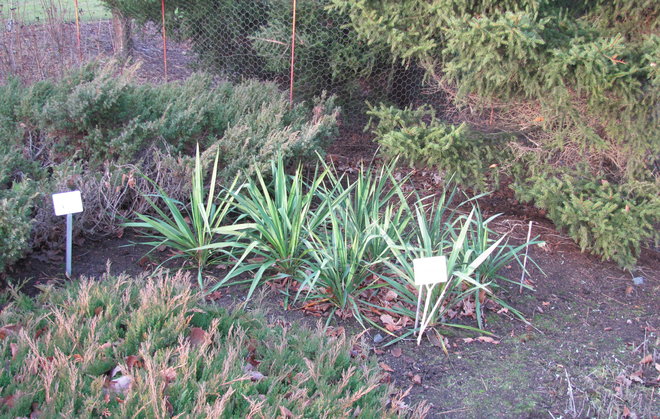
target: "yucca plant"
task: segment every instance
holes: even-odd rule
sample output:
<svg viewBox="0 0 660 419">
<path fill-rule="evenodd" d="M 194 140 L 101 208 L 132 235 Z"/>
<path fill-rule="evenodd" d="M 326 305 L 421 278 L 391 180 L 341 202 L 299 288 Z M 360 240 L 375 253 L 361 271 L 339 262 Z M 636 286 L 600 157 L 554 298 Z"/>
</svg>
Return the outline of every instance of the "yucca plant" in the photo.
<svg viewBox="0 0 660 419">
<path fill-rule="evenodd" d="M 411 219 L 410 210 L 401 186 L 408 179 L 397 180 L 393 174 L 394 162 L 377 169 L 371 166 L 367 168 L 362 167 L 352 182 L 347 176 L 337 174 L 335 168 L 325 164 L 327 180 L 316 189 L 318 201 L 330 203 L 328 222 L 311 232 L 305 243 L 310 253 L 305 268 L 304 281 L 296 298 L 302 294 L 304 298 L 330 302 L 333 306 L 329 321 L 336 310 L 348 311 L 365 327 L 365 321 L 372 321 L 361 314 L 368 302 L 364 299 L 365 291 L 385 285 L 373 272 L 380 270 L 389 253 L 389 247 L 381 232 L 385 231 L 392 235 L 403 234 Z"/>
<path fill-rule="evenodd" d="M 247 240 L 251 242 L 251 248 L 256 257 L 252 259 L 258 261 L 241 268 L 245 270 L 255 270 L 248 293 L 248 299 L 261 281 L 265 272 L 269 269 L 273 269 L 282 277 L 295 278 L 309 251 L 302 241 L 326 220 L 330 209 L 341 196 L 315 203 L 316 192 L 326 177 L 327 170 L 316 170 L 311 183 L 305 183 L 300 165 L 292 176 L 286 174 L 284 161 L 280 155 L 271 165 L 271 181 L 268 185 L 262 174 L 257 172 L 254 178 L 248 181 L 240 191 L 233 193 L 239 211 L 251 221 L 251 228 L 245 231 Z"/>
<path fill-rule="evenodd" d="M 476 304 L 475 313 L 478 320 L 478 328 L 466 325 L 448 322 L 447 311 L 457 306 L 461 302 L 473 297 L 479 302 L 480 295 L 484 295 L 522 318 L 522 315 L 494 294 L 495 280 L 501 278 L 496 272 L 502 265 L 518 259 L 518 254 L 525 246 L 513 247 L 502 244 L 505 235 L 494 241 L 486 232 L 490 231 L 484 228 L 478 208 L 473 206 L 469 216 L 462 215 L 455 209 L 449 210 L 447 206 L 456 193 L 455 188 L 447 201 L 445 192 L 437 204 L 426 204 L 422 198 L 413 205 L 416 219 L 415 229 L 410 236 L 400 235 L 392 237 L 382 232 L 390 247 L 393 257 L 386 262 L 387 269 L 381 276 L 397 293 L 402 300 L 406 303 L 393 310 L 399 314 L 411 317 L 418 317 L 418 313 L 409 308 L 419 304 L 419 289 L 414 293 L 415 280 L 413 260 L 442 255 L 447 257 L 447 281 L 432 288 L 426 298 L 419 329 L 421 335 L 426 328 L 439 324 L 478 331 L 482 331 L 483 310 L 480 304 Z M 473 200 L 462 202 L 458 207 L 464 206 Z"/>
<path fill-rule="evenodd" d="M 380 288 L 385 284 L 372 274 L 372 269 L 382 264 L 385 259 L 386 252 L 384 248 L 379 255 L 368 255 L 373 240 L 380 240 L 380 235 L 372 233 L 377 230 L 368 225 L 364 230 L 357 230 L 349 218 L 350 214 L 345 211 L 331 211 L 329 218 L 329 224 L 305 241 L 310 257 L 304 267 L 307 274 L 296 296 L 309 300 L 318 300 L 330 302 L 333 306 L 327 321 L 331 319 L 336 310 L 349 311 L 364 328 L 366 318 L 360 313 L 364 306 L 363 293 L 369 289 Z"/>
<path fill-rule="evenodd" d="M 531 286 L 511 279 L 501 274 L 501 270 L 506 266 L 512 263 L 518 263 L 522 270 L 526 268 L 521 257 L 527 247 L 541 243 L 535 238 L 518 245 L 512 245 L 505 241 L 500 244 L 473 272 L 473 277 L 476 282 L 481 284 L 488 283 L 491 290 L 490 296 L 495 302 L 521 317 L 520 313 L 505 303 L 502 299 L 498 298 L 496 292 L 500 287 L 497 281 L 506 281 L 531 290 Z M 470 252 L 477 254 L 484 254 L 494 242 L 493 237 L 497 235 L 488 225 L 500 215 L 498 214 L 484 220 L 481 212 L 476 206 L 472 223 L 472 228 L 468 229 L 468 234 L 463 243 L 463 254 Z M 484 329 L 483 321 L 482 296 L 475 289 L 473 296 L 475 306 L 476 318 L 479 328 Z M 540 269 L 533 259 L 527 258 L 532 265 Z"/>
<path fill-rule="evenodd" d="M 124 226 L 140 229 L 144 239 L 142 243 L 151 247 L 147 255 L 163 245 L 172 248 L 176 253 L 167 260 L 178 258 L 187 258 L 193 260 L 198 272 L 197 278 L 201 289 L 205 286 L 202 274 L 203 269 L 223 256 L 230 256 L 246 247 L 238 239 L 241 231 L 252 226 L 247 223 L 229 223 L 228 216 L 234 208 L 234 190 L 236 181 L 220 195 L 216 196 L 215 192 L 219 153 L 215 155 L 208 193 L 205 188 L 203 170 L 198 146 L 196 151 L 195 166 L 193 174 L 190 201 L 187 205 L 168 196 L 158 185 L 148 179 L 160 192 L 156 195 L 146 195 L 145 199 L 149 204 L 154 214 L 135 214 L 139 221 L 125 223 Z"/>
<path fill-rule="evenodd" d="M 411 220 L 410 209 L 402 187 L 408 180 L 409 175 L 399 180 L 394 176 L 395 160 L 377 169 L 372 166 L 360 168 L 355 179 L 351 182 L 343 176 L 338 176 L 334 167 L 326 166 L 329 180 L 319 188 L 319 199 L 336 202 L 335 208 L 339 218 L 343 220 L 344 228 L 370 237 L 365 250 L 364 257 L 369 260 L 377 260 L 388 248 L 386 241 L 381 237 L 380 230 L 387 231 L 389 235 L 395 235 L 404 231 Z"/>
</svg>

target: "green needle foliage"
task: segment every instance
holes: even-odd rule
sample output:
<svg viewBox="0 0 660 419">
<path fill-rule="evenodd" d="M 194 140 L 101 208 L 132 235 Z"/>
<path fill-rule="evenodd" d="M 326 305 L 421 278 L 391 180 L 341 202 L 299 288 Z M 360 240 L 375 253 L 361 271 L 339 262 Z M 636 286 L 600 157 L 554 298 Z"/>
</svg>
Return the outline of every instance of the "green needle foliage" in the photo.
<svg viewBox="0 0 660 419">
<path fill-rule="evenodd" d="M 604 259 L 611 259 L 624 268 L 632 269 L 640 255 L 642 246 L 649 243 L 660 244 L 660 232 L 657 227 L 660 222 L 660 181 L 648 182 L 634 181 L 618 185 L 580 173 L 556 173 L 556 176 L 536 175 L 514 185 L 517 195 L 524 201 L 533 201 L 537 207 L 547 210 L 547 216 L 558 227 L 565 230 L 572 239 L 584 250 L 589 250 L 599 255 Z"/>
<path fill-rule="evenodd" d="M 469 129 L 466 124 L 456 125 L 444 123 L 436 117 L 436 111 L 431 106 L 423 106 L 416 109 L 409 108 L 399 109 L 381 104 L 377 107 L 371 106 L 368 115 L 377 121 L 369 123 L 367 127 L 371 127 L 384 155 L 391 158 L 399 158 L 412 167 L 433 167 L 450 174 L 455 182 L 463 185 L 485 189 L 488 180 L 497 182 L 499 178 L 499 170 L 492 170 L 508 158 L 504 142 L 501 135 L 484 135 Z"/>
<path fill-rule="evenodd" d="M 372 108 L 371 114 L 381 119 L 374 131 L 386 155 L 398 155 L 411 164 L 438 166 L 457 173 L 456 181 L 481 187 L 494 164 L 524 180 L 515 187 L 519 198 L 546 209 L 558 227 L 565 227 L 583 249 L 588 249 L 627 268 L 635 265 L 640 249 L 656 237 L 648 231 L 658 223 L 653 202 L 632 185 L 657 183 L 660 142 L 660 36 L 660 3 L 652 0 L 589 0 L 567 1 L 531 0 L 481 0 L 470 2 L 451 0 L 332 0 L 334 10 L 350 15 L 351 27 L 360 38 L 379 48 L 387 46 L 394 56 L 410 65 L 424 69 L 428 83 L 439 92 L 446 123 L 435 119 L 433 110 Z M 498 149 L 488 149 L 493 143 L 479 140 L 500 132 L 509 137 L 514 154 L 497 155 Z M 622 190 L 613 194 L 584 184 L 604 179 Z M 468 135 L 467 128 L 454 122 L 464 122 L 488 134 Z M 576 189 L 555 200 L 557 189 Z M 627 204 L 631 210 L 620 214 Z M 627 192 L 633 187 L 636 197 Z"/>
<path fill-rule="evenodd" d="M 391 418 L 409 414 L 413 417 L 423 417 L 420 411 L 386 402 L 394 389 L 380 382 L 381 374 L 375 360 L 351 356 L 351 348 L 360 345 L 344 336 L 328 337 L 322 329 L 310 329 L 269 323 L 263 314 L 238 310 L 230 312 L 216 305 L 205 304 L 203 295 L 192 288 L 189 275 L 180 273 L 170 276 L 160 275 L 132 278 L 125 276 L 66 282 L 61 289 L 48 284 L 35 298 L 17 294 L 3 308 L 0 317 L 4 339 L 0 340 L 0 357 L 3 367 L 0 377 L 0 417 L 125 417 L 148 418 L 184 417 L 233 418 L 254 416 L 274 418 L 286 411 L 297 417 L 344 417 Z"/>
<path fill-rule="evenodd" d="M 657 121 L 660 92 L 657 81 L 660 46 L 658 35 L 660 8 L 657 1 L 649 0 L 614 1 L 482 0 L 471 2 L 448 0 L 387 0 L 375 2 L 370 0 L 332 0 L 334 9 L 350 16 L 350 27 L 365 41 L 378 46 L 386 45 L 397 58 L 424 68 L 429 82 L 444 91 L 451 91 L 457 107 L 476 113 L 486 111 L 502 115 L 504 120 L 497 127 L 512 133 L 522 133 L 536 142 L 538 151 L 559 152 L 569 145 L 576 147 L 596 171 L 600 165 L 607 165 L 620 177 L 641 179 L 647 177 L 657 155 L 660 134 Z"/>
<path fill-rule="evenodd" d="M 198 147 L 197 149 L 189 204 L 185 206 L 169 197 L 159 187 L 160 193 L 155 198 L 145 197 L 149 203 L 154 214 L 135 214 L 140 221 L 124 223 L 126 227 L 133 227 L 144 231 L 144 244 L 152 247 L 149 254 L 162 245 L 179 252 L 167 260 L 178 258 L 188 258 L 194 261 L 198 271 L 198 280 L 200 288 L 204 288 L 202 272 L 207 265 L 216 261 L 219 251 L 227 255 L 243 246 L 235 239 L 237 233 L 251 226 L 250 224 L 228 224 L 228 215 L 234 207 L 233 184 L 222 196 L 215 193 L 218 164 L 218 152 L 215 157 L 208 192 L 204 183 L 203 168 Z M 165 209 L 161 209 L 161 204 L 165 204 Z"/>
</svg>

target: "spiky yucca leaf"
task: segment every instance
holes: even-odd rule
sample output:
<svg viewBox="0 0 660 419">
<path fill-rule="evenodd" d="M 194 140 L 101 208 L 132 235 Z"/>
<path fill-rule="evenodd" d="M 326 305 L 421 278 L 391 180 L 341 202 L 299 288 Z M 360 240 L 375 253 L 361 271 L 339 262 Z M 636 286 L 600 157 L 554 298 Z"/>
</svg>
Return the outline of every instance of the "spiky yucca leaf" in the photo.
<svg viewBox="0 0 660 419">
<path fill-rule="evenodd" d="M 203 269 L 219 255 L 230 256 L 246 248 L 236 237 L 241 231 L 250 227 L 249 223 L 235 224 L 228 224 L 228 215 L 234 207 L 233 191 L 236 181 L 222 194 L 216 195 L 215 191 L 219 152 L 215 155 L 208 193 L 205 189 L 203 169 L 198 146 L 197 145 L 195 164 L 193 175 L 190 202 L 186 205 L 169 197 L 159 186 L 154 184 L 160 193 L 154 197 L 145 197 L 155 215 L 135 214 L 140 221 L 124 223 L 124 225 L 142 230 L 144 239 L 143 244 L 151 246 L 150 253 L 160 246 L 167 246 L 179 252 L 167 260 L 178 258 L 188 258 L 194 260 L 198 273 L 198 282 L 201 289 L 205 286 L 202 275 Z M 158 203 L 164 203 L 167 213 Z"/>
</svg>

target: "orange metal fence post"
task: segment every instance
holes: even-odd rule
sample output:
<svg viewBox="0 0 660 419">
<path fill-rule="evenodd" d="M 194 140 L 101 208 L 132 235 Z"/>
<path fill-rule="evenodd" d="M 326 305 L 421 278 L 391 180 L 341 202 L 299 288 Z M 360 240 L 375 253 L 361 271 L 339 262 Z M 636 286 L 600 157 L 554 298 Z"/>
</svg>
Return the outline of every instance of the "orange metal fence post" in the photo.
<svg viewBox="0 0 660 419">
<path fill-rule="evenodd" d="M 75 14 L 75 19 L 77 38 L 77 44 L 79 61 L 82 63 L 82 58 L 81 39 L 80 24 L 79 13 L 78 0 L 74 0 Z"/>
<path fill-rule="evenodd" d="M 165 22 L 165 0 L 162 0 L 161 3 L 162 25 L 163 47 L 164 76 L 166 83 L 168 79 L 168 75 L 167 52 L 167 42 Z"/>
<path fill-rule="evenodd" d="M 294 78 L 295 53 L 296 31 L 296 0 L 293 0 L 292 25 L 291 53 L 290 76 L 290 106 L 293 106 Z"/>
</svg>

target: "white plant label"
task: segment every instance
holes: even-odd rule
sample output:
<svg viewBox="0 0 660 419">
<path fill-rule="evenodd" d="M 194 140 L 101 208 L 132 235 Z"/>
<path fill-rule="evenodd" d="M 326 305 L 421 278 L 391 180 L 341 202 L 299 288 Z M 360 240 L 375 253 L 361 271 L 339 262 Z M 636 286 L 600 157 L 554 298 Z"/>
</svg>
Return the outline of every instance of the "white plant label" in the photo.
<svg viewBox="0 0 660 419">
<path fill-rule="evenodd" d="M 413 264 L 415 280 L 415 285 L 417 286 L 435 284 L 443 282 L 447 282 L 447 260 L 445 256 L 437 256 L 428 258 L 414 259 Z"/>
<path fill-rule="evenodd" d="M 56 216 L 79 213 L 83 211 L 83 207 L 81 195 L 81 191 L 72 191 L 70 192 L 60 193 L 52 195 L 54 210 Z"/>
</svg>

